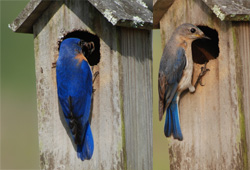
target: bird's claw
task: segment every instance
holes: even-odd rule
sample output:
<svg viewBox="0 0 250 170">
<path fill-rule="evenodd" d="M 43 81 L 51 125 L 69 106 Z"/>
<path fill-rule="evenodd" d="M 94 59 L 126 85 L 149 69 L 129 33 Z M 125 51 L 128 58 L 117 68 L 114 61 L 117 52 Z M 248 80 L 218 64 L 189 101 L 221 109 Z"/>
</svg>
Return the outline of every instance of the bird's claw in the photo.
<svg viewBox="0 0 250 170">
<path fill-rule="evenodd" d="M 99 75 L 99 71 L 96 71 L 93 76 L 93 80 L 92 83 L 94 84 L 95 81 L 97 76 Z"/>
<path fill-rule="evenodd" d="M 208 70 L 209 72 L 210 70 L 211 69 L 207 69 L 206 66 L 207 63 L 206 62 L 204 67 L 201 67 L 201 72 L 199 76 L 204 76 Z"/>
<path fill-rule="evenodd" d="M 56 62 L 54 62 L 53 61 L 51 69 L 52 68 L 56 68 Z"/>
<path fill-rule="evenodd" d="M 200 78 L 199 83 L 201 86 L 205 86 L 206 85 L 202 83 L 202 78 L 201 80 Z"/>
<path fill-rule="evenodd" d="M 202 77 L 209 71 L 211 70 L 209 69 L 207 69 L 206 66 L 207 63 L 205 63 L 204 67 L 201 67 L 201 71 L 199 75 L 195 84 L 195 89 L 199 83 L 202 87 L 203 86 L 206 85 L 202 83 Z"/>
</svg>

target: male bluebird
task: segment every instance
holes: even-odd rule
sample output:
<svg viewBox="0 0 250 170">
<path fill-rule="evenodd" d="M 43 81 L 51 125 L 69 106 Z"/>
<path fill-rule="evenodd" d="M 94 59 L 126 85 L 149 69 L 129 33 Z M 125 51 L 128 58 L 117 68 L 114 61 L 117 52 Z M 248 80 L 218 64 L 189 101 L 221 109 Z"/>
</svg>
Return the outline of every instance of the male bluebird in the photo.
<svg viewBox="0 0 250 170">
<path fill-rule="evenodd" d="M 166 137 L 169 137 L 173 132 L 173 137 L 179 140 L 183 140 L 183 138 L 179 122 L 179 114 L 178 107 L 179 97 L 182 92 L 188 88 L 190 92 L 195 92 L 195 87 L 191 84 L 193 71 L 193 63 L 191 46 L 192 42 L 196 39 L 203 38 L 207 38 L 201 30 L 197 27 L 191 24 L 186 23 L 179 26 L 173 33 L 170 39 L 167 43 L 164 49 L 160 64 L 158 81 L 159 103 L 159 119 L 161 120 L 163 115 L 166 109 L 166 117 L 164 131 Z"/>
<path fill-rule="evenodd" d="M 90 67 L 88 63 L 88 59 L 90 55 L 94 49 L 94 43 L 92 42 L 87 43 L 80 39 L 76 38 L 68 38 L 63 41 L 60 45 L 59 53 L 59 57 L 56 63 L 57 88 L 59 101 L 67 123 L 74 141 L 77 146 L 77 155 L 82 161 L 86 159 L 89 160 L 92 156 L 94 148 L 94 143 L 89 121 L 90 111 L 91 107 L 92 87 L 92 73 Z"/>
</svg>

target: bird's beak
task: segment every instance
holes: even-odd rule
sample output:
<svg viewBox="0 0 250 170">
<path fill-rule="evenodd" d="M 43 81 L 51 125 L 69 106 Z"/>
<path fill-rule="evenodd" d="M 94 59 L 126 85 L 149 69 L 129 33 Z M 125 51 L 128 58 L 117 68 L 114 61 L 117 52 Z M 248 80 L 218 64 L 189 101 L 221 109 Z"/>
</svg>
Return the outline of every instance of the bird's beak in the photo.
<svg viewBox="0 0 250 170">
<path fill-rule="evenodd" d="M 201 37 L 202 38 L 211 40 L 211 38 L 207 36 L 206 37 L 204 33 Z"/>
<path fill-rule="evenodd" d="M 205 35 L 205 34 L 200 35 L 202 34 L 196 34 L 196 38 L 197 37 L 201 39 L 204 39 L 202 38 L 207 39 L 211 40 L 212 39 L 206 36 Z"/>
</svg>

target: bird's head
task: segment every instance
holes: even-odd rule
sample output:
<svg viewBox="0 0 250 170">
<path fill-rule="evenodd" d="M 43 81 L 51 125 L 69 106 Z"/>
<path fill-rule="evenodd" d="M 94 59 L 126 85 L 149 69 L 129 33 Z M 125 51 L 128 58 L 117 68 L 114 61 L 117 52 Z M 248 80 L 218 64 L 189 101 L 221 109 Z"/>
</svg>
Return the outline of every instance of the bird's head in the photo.
<svg viewBox="0 0 250 170">
<path fill-rule="evenodd" d="M 176 35 L 181 36 L 179 37 L 184 38 L 192 41 L 198 39 L 206 38 L 207 39 L 211 39 L 205 35 L 198 27 L 192 24 L 190 24 L 186 23 L 181 25 L 176 29 L 175 34 Z"/>
<path fill-rule="evenodd" d="M 86 42 L 82 40 L 79 42 L 79 44 L 82 50 L 82 52 L 87 59 L 87 61 L 93 52 L 94 52 L 95 48 L 94 42 L 90 41 L 92 42 Z"/>
</svg>

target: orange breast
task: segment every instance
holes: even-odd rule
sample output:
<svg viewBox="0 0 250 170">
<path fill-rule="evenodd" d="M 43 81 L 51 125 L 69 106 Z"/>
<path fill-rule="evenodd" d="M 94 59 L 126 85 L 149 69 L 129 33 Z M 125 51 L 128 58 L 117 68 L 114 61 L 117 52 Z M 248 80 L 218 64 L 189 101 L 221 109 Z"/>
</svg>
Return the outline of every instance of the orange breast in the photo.
<svg viewBox="0 0 250 170">
<path fill-rule="evenodd" d="M 78 65 L 82 63 L 83 59 L 84 60 L 88 62 L 85 56 L 81 53 L 80 53 L 76 55 L 75 58 L 76 59 L 78 60 Z"/>
</svg>

